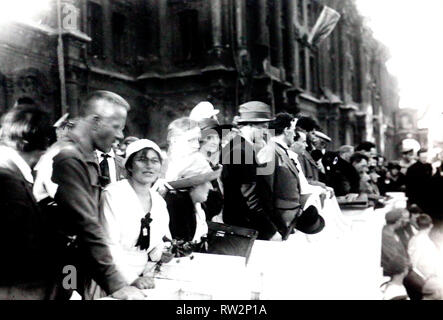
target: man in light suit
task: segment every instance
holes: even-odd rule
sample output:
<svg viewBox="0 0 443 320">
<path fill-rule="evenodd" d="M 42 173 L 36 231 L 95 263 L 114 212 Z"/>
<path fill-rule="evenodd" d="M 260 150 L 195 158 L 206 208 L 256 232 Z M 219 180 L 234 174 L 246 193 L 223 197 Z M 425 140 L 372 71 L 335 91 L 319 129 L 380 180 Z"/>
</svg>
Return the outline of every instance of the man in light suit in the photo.
<svg viewBox="0 0 443 320">
<path fill-rule="evenodd" d="M 257 158 L 260 165 L 268 164 L 274 169 L 269 173 L 261 177 L 264 184 L 262 197 L 266 198 L 265 203 L 272 207 L 267 210 L 272 213 L 271 217 L 284 241 L 292 233 L 294 228 L 308 234 L 320 232 L 324 226 L 324 220 L 318 213 L 316 209 L 312 208 L 303 213 L 301 194 L 301 190 L 300 175 L 303 175 L 300 168 L 292 158 L 290 147 L 294 143 L 296 121 L 290 114 L 284 113 L 277 114 L 275 121 L 271 121 L 269 128 L 275 130 L 275 137 L 272 138 L 270 143 L 263 148 L 258 154 Z"/>
</svg>

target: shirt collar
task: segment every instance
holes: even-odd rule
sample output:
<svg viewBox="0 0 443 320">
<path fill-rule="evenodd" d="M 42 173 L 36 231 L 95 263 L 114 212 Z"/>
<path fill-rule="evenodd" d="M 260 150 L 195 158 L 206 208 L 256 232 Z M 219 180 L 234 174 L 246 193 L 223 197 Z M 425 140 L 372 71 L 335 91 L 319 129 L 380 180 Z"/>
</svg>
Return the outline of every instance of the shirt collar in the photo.
<svg viewBox="0 0 443 320">
<path fill-rule="evenodd" d="M 101 151 L 96 149 L 95 151 L 97 155 L 98 159 L 101 159 L 102 154 L 105 154 L 112 158 L 115 158 L 115 154 L 113 149 L 111 147 L 111 150 L 109 152 L 105 153 Z"/>
<path fill-rule="evenodd" d="M 0 146 L 0 162 L 2 162 L 11 161 L 19 170 L 23 176 L 28 182 L 33 183 L 34 183 L 34 179 L 32 174 L 32 170 L 25 160 L 23 159 L 17 151 L 12 148 L 5 146 Z"/>
</svg>

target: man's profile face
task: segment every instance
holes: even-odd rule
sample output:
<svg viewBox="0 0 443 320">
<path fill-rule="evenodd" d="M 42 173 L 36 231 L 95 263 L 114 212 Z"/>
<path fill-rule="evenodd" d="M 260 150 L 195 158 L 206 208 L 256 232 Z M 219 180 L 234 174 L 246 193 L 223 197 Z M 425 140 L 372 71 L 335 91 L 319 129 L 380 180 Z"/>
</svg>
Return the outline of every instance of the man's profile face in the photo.
<svg viewBox="0 0 443 320">
<path fill-rule="evenodd" d="M 315 134 L 315 130 L 314 130 L 307 132 L 307 143 L 313 146 L 315 146 L 319 139 Z"/>
<path fill-rule="evenodd" d="M 109 152 L 112 146 L 116 139 L 124 139 L 123 130 L 126 123 L 127 112 L 125 108 L 109 103 L 109 108 L 112 108 L 112 112 L 110 113 L 108 117 L 100 117 L 99 123 L 96 129 L 94 140 L 95 148 L 103 152 Z"/>
<path fill-rule="evenodd" d="M 293 145 L 293 149 L 297 152 L 301 153 L 306 149 L 307 145 L 306 141 L 307 139 L 306 133 L 302 132 L 298 132 L 299 136 L 298 140 L 295 141 Z"/>
<path fill-rule="evenodd" d="M 289 147 L 294 143 L 295 133 L 296 121 L 293 120 L 291 123 L 290 127 L 285 130 L 285 138 L 286 142 Z"/>
<path fill-rule="evenodd" d="M 354 162 L 353 164 L 356 170 L 360 173 L 367 173 L 369 169 L 368 168 L 368 161 L 367 163 L 366 159 L 363 159 L 359 162 Z"/>
<path fill-rule="evenodd" d="M 261 123 L 255 123 L 250 126 L 253 128 L 253 136 L 254 142 L 259 142 L 264 141 L 268 132 L 268 122 L 265 122 Z"/>
</svg>

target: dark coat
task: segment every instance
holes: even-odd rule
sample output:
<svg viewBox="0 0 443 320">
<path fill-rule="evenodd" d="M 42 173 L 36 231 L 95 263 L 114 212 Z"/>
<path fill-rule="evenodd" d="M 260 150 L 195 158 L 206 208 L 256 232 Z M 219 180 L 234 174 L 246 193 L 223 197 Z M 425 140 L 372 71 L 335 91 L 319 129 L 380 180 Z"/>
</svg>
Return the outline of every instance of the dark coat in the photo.
<svg viewBox="0 0 443 320">
<path fill-rule="evenodd" d="M 326 184 L 334 189 L 335 196 L 343 196 L 350 193 L 360 193 L 360 176 L 357 171 L 352 164 L 338 156 L 337 156 L 335 164 L 330 165 L 326 173 Z"/>
<path fill-rule="evenodd" d="M 261 164 L 273 167 L 269 174 L 262 176 L 268 191 L 263 194 L 269 198 L 265 202 L 271 205 L 270 212 L 272 212 L 272 220 L 277 227 L 279 232 L 284 235 L 291 231 L 288 228 L 298 212 L 300 207 L 300 193 L 299 170 L 293 160 L 289 156 L 286 149 L 278 143 L 270 144 L 261 150 L 258 157 Z"/>
<path fill-rule="evenodd" d="M 379 185 L 380 191 L 384 194 L 387 192 L 404 192 L 406 189 L 406 179 L 405 175 L 400 172 L 399 172 L 398 176 L 395 179 L 389 176 L 384 177 L 379 179 L 380 184 Z"/>
<path fill-rule="evenodd" d="M 213 188 L 214 189 L 209 191 L 207 200 L 203 204 L 202 202 L 202 207 L 205 212 L 206 216 L 206 220 L 211 221 L 212 218 L 220 214 L 223 208 L 223 203 L 224 201 L 222 192 L 218 181 L 216 180 L 215 180 L 211 182 Z"/>
<path fill-rule="evenodd" d="M 443 219 L 443 203 L 442 199 L 443 181 L 442 168 L 438 168 L 437 172 L 433 176 L 430 180 L 427 195 L 427 202 L 426 213 L 430 214 L 433 218 L 442 221 Z"/>
<path fill-rule="evenodd" d="M 0 168 L 0 212 L 1 217 L 0 230 L 0 248 L 2 263 L 0 263 L 0 287 L 7 286 L 24 285 L 28 283 L 34 283 L 48 280 L 54 270 L 51 258 L 51 244 L 47 230 L 47 222 L 46 218 L 40 210 L 36 201 L 32 193 L 32 186 L 23 176 L 17 167 L 14 164 L 6 168 L 3 164 Z M 37 297 L 32 293 L 33 298 L 44 299 L 44 294 Z M 2 294 L 2 299 L 6 297 Z"/>
<path fill-rule="evenodd" d="M 241 135 L 236 134 L 222 150 L 222 159 L 223 169 L 221 178 L 224 190 L 224 200 L 223 219 L 225 223 L 237 226 L 253 229 L 259 232 L 258 238 L 268 240 L 277 232 L 277 228 L 271 218 L 272 213 L 268 210 L 261 193 L 263 185 L 259 178 L 258 171 L 259 170 L 253 145 L 244 139 Z"/>
<path fill-rule="evenodd" d="M 406 195 L 410 204 L 416 203 L 422 210 L 427 211 L 427 194 L 429 190 L 429 185 L 432 175 L 432 165 L 418 161 L 410 166 L 407 171 L 406 176 Z"/>
<path fill-rule="evenodd" d="M 179 240 L 192 241 L 195 234 L 196 228 L 196 223 L 195 208 L 189 193 L 188 191 L 179 191 L 173 190 L 167 192 L 164 198 L 166 202 L 170 218 L 169 226 L 171 235 L 174 239 Z"/>
</svg>

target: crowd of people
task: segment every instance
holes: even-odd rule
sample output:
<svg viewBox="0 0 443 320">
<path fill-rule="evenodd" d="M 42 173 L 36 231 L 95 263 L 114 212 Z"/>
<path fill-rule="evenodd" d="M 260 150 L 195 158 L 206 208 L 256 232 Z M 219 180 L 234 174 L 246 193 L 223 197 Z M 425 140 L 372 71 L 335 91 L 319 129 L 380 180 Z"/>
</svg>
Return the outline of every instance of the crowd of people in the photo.
<svg viewBox="0 0 443 320">
<path fill-rule="evenodd" d="M 270 105 L 253 100 L 240 105 L 232 124 L 220 124 L 217 116 L 219 112 L 211 103 L 204 101 L 195 106 L 189 115 L 175 120 L 168 125 L 166 149 L 148 139 L 122 135 L 130 105 L 120 95 L 107 91 L 94 91 L 83 101 L 78 118 L 70 119 L 66 115 L 53 126 L 47 114 L 35 105 L 18 105 L 4 115 L 1 122 L 0 182 L 2 189 L 0 204 L 3 219 L 0 234 L 4 262 L 0 267 L 0 299 L 69 299 L 75 289 L 85 300 L 109 296 L 119 299 L 144 299 L 146 290 L 155 286 L 153 279 L 144 275 L 149 261 L 160 262 L 194 251 L 211 253 L 220 251 L 210 239 L 210 229 L 222 226 L 252 232 L 259 240 L 284 241 L 297 232 L 312 235 L 348 227 L 341 217 L 338 203 L 360 202 L 382 207 L 384 196 L 392 192 L 407 192 L 410 207 L 420 213 L 416 219 L 410 219 L 408 211 L 387 213 L 383 238 L 382 265 L 390 281 L 382 287 L 386 295 L 424 298 L 424 289 L 433 291 L 425 297 L 438 296 L 440 271 L 428 266 L 431 256 L 439 250 L 426 238 L 433 221 L 420 209 L 438 216 L 438 205 L 430 206 L 429 194 L 423 186 L 440 183 L 441 169 L 434 173 L 425 162 L 425 150 L 420 150 L 416 162 L 410 160 L 405 175 L 401 163 L 385 162 L 372 142 L 364 142 L 355 147 L 348 145 L 341 146 L 336 152 L 327 149 L 332 139 L 322 132 L 317 122 L 311 117 L 282 113 L 272 116 Z M 65 266 L 74 266 L 77 273 L 74 283 L 66 284 Z M 221 252 L 239 254 L 235 243 L 229 243 Z M 395 233 L 407 225 L 409 229 L 401 240 Z M 408 293 L 401 292 L 403 282 Z"/>
</svg>

